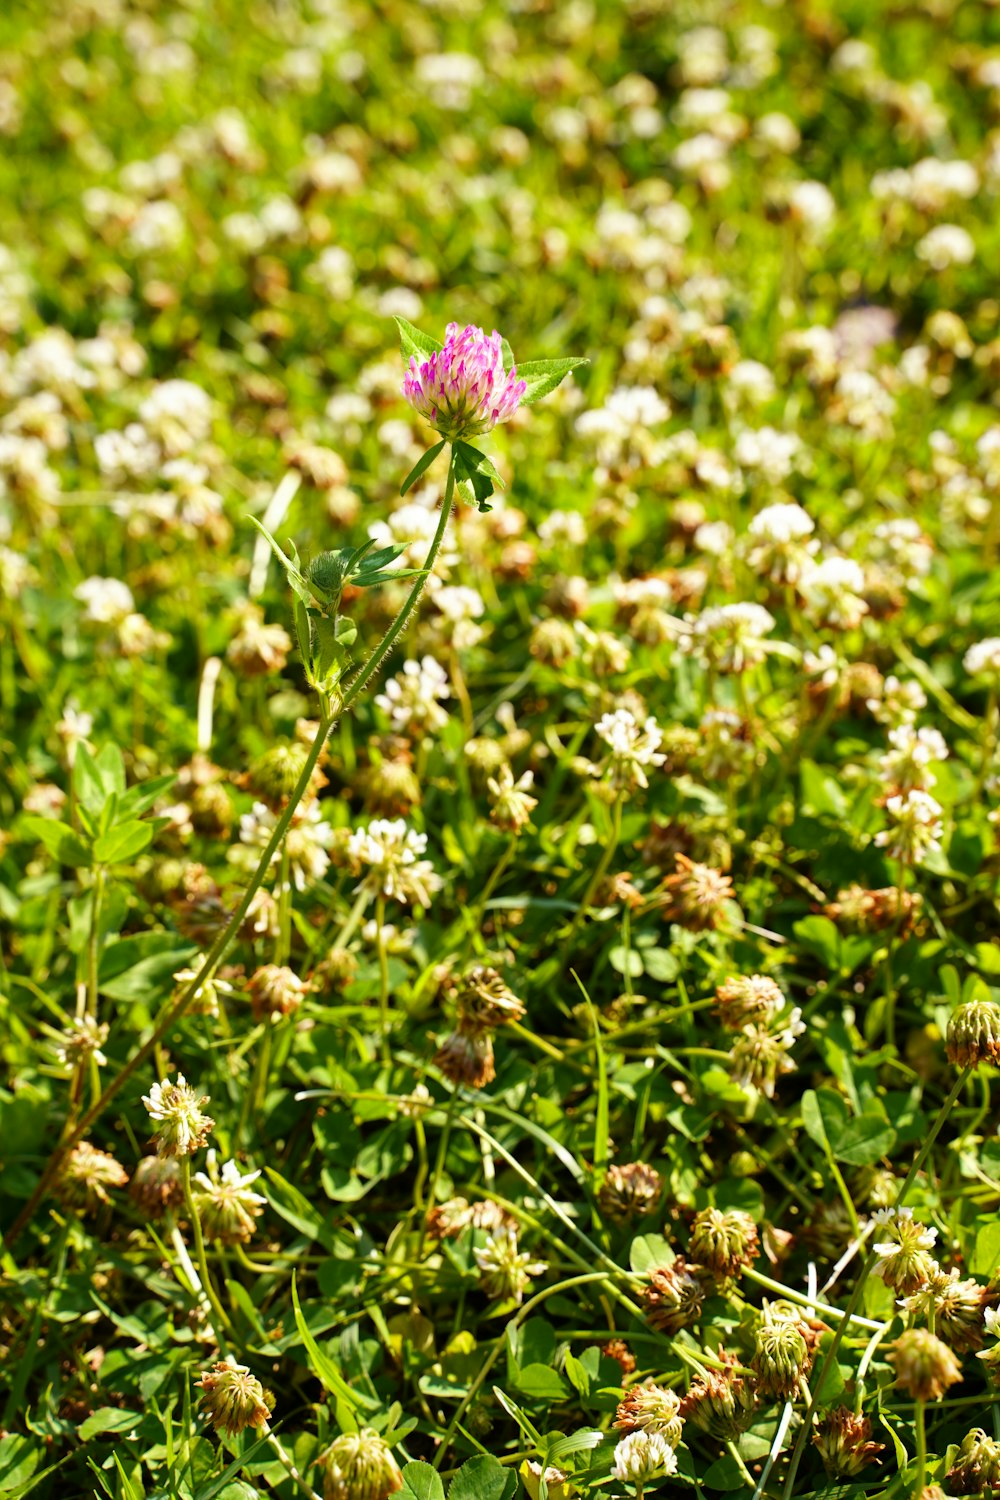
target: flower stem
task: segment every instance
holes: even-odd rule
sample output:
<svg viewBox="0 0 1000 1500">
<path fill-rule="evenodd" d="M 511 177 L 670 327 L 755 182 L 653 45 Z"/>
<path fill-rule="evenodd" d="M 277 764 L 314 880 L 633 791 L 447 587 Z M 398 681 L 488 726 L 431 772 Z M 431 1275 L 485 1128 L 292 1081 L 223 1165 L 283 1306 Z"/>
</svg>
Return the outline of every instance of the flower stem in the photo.
<svg viewBox="0 0 1000 1500">
<path fill-rule="evenodd" d="M 180 1160 L 182 1185 L 186 1210 L 191 1223 L 195 1254 L 195 1260 L 201 1285 L 210 1305 L 213 1330 L 221 1352 L 225 1353 L 227 1349 L 226 1332 L 232 1333 L 232 1325 L 218 1298 L 212 1282 L 208 1265 L 200 1219 L 192 1192 L 190 1156 L 182 1156 Z"/>
<path fill-rule="evenodd" d="M 587 911 L 610 865 L 620 838 L 624 800 L 620 793 L 613 804 L 611 834 L 588 884 L 583 899 L 578 907 L 568 934 L 562 949 L 564 955 L 571 951 L 575 939 L 586 916 Z"/>
<path fill-rule="evenodd" d="M 412 614 L 441 548 L 453 502 L 455 479 L 453 452 L 440 519 L 421 571 L 396 618 L 371 657 L 349 687 L 337 708 L 325 695 L 321 697 L 321 713 L 315 738 L 298 780 L 264 850 L 240 902 L 222 932 L 217 937 L 199 969 L 164 1014 L 147 1039 L 53 1151 L 37 1185 L 3 1238 L 3 1248 L 9 1248 L 32 1218 L 70 1149 L 81 1139 L 186 1012 L 195 994 L 212 975 L 241 927 L 252 902 L 282 844 L 296 810 L 306 792 L 335 719 L 352 707 L 388 654 Z"/>
<path fill-rule="evenodd" d="M 385 898 L 380 893 L 376 898 L 376 942 L 379 968 L 380 1042 L 382 1062 L 389 1065 L 391 1059 L 388 1042 L 389 1020 L 389 980 L 388 957 L 385 936 Z"/>
</svg>

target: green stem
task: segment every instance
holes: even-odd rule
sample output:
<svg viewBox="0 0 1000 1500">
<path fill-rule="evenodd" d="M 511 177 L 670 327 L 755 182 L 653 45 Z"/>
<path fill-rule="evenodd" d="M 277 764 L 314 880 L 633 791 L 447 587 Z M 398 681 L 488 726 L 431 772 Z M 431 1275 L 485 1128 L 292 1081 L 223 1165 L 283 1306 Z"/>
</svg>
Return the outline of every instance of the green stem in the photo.
<svg viewBox="0 0 1000 1500">
<path fill-rule="evenodd" d="M 389 1021 L 389 978 L 388 957 L 385 938 L 385 897 L 380 893 L 376 898 L 376 942 L 379 968 L 380 1046 L 382 1061 L 387 1065 L 392 1061 L 388 1043 Z"/>
<path fill-rule="evenodd" d="M 860 1305 L 865 1285 L 877 1257 L 870 1250 L 862 1266 L 841 1323 L 834 1332 L 813 1382 L 809 1403 L 792 1452 L 782 1500 L 793 1500 L 797 1470 L 812 1427 L 818 1396 L 823 1387 L 828 1372 L 832 1366 L 847 1327 Z M 896 1199 L 894 1207 L 899 1210 L 916 1179 L 951 1111 L 971 1070 L 967 1065 L 960 1073 L 940 1109 L 930 1130 L 910 1168 Z"/>
<path fill-rule="evenodd" d="M 279 1462 L 300 1491 L 307 1500 L 321 1500 L 320 1496 L 314 1491 L 301 1474 L 273 1431 L 266 1421 L 260 1429 L 262 1433 L 267 1439 L 270 1446 Z"/>
<path fill-rule="evenodd" d="M 923 1493 L 926 1481 L 927 1463 L 927 1449 L 925 1411 L 925 1402 L 919 1399 L 915 1405 L 914 1421 L 915 1433 L 917 1478 L 913 1491 L 914 1500 L 919 1500 Z"/>
<path fill-rule="evenodd" d="M 575 940 L 593 898 L 606 874 L 619 842 L 624 801 L 623 796 L 619 793 L 612 808 L 612 827 L 610 836 L 586 889 L 583 899 L 578 907 L 562 950 L 564 956 L 571 951 Z"/>
<path fill-rule="evenodd" d="M 194 1200 L 191 1182 L 191 1165 L 189 1156 L 182 1156 L 180 1160 L 182 1185 L 186 1210 L 190 1221 L 194 1243 L 195 1260 L 201 1285 L 210 1305 L 213 1331 L 222 1353 L 227 1353 L 226 1332 L 232 1332 L 232 1325 L 219 1300 L 214 1288 L 209 1270 L 200 1220 Z"/>
<path fill-rule="evenodd" d="M 230 944 L 236 936 L 286 834 L 296 810 L 306 792 L 332 726 L 338 713 L 327 697 L 323 696 L 317 733 L 295 788 L 273 831 L 240 902 L 223 931 L 217 937 L 196 974 L 165 1012 L 149 1037 L 54 1150 L 36 1186 L 2 1240 L 4 1248 L 9 1248 L 32 1218 L 70 1149 L 82 1138 L 185 1013 L 198 989 L 212 976 Z M 440 520 L 420 574 L 414 582 L 404 605 L 364 668 L 349 687 L 339 707 L 339 715 L 348 712 L 381 665 L 411 615 L 436 560 L 445 532 L 453 501 L 455 479 L 453 454 Z"/>
<path fill-rule="evenodd" d="M 99 864 L 95 870 L 92 897 L 87 953 L 87 999 L 86 1014 L 89 1019 L 96 1020 L 98 1009 L 98 979 L 100 948 L 100 923 L 105 881 L 105 867 Z"/>
</svg>

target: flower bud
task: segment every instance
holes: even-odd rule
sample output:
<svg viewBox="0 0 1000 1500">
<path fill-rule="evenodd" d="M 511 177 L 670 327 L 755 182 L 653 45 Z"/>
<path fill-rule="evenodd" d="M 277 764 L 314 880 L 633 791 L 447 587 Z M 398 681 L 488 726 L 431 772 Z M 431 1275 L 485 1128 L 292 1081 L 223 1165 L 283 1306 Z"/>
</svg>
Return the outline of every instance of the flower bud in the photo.
<svg viewBox="0 0 1000 1500">
<path fill-rule="evenodd" d="M 759 1251 L 759 1235 L 753 1220 L 746 1211 L 709 1208 L 698 1213 L 693 1221 L 689 1244 L 689 1253 L 692 1259 L 704 1267 L 718 1280 L 725 1280 L 737 1274 L 741 1267 L 751 1265 Z"/>
<path fill-rule="evenodd" d="M 458 982 L 457 1005 L 460 1029 L 474 1032 L 491 1031 L 507 1023 L 519 1021 L 525 1015 L 525 1006 L 509 987 L 497 970 L 485 965 L 474 965 Z"/>
<path fill-rule="evenodd" d="M 298 741 L 272 746 L 250 766 L 249 770 L 237 778 L 238 785 L 274 811 L 283 810 L 293 793 L 308 759 L 311 747 Z M 316 796 L 328 780 L 319 768 L 314 768 L 305 794 L 306 799 Z"/>
<path fill-rule="evenodd" d="M 890 1347 L 887 1358 L 897 1371 L 897 1383 L 902 1390 L 918 1401 L 940 1400 L 951 1386 L 962 1379 L 961 1367 L 951 1349 L 929 1330 L 915 1328 L 904 1331 Z"/>
<path fill-rule="evenodd" d="M 723 1026 L 737 1033 L 748 1023 L 768 1023 L 774 1020 L 785 1006 L 785 996 L 774 981 L 763 975 L 731 976 L 716 991 L 719 1018 Z"/>
<path fill-rule="evenodd" d="M 811 1365 L 811 1351 L 800 1321 L 794 1316 L 781 1315 L 777 1309 L 765 1307 L 761 1321 L 754 1332 L 755 1348 L 751 1363 L 757 1382 L 757 1389 L 761 1395 L 784 1400 L 796 1394 Z"/>
<path fill-rule="evenodd" d="M 386 1500 L 403 1486 L 401 1471 L 389 1447 L 373 1429 L 367 1427 L 355 1432 L 341 1434 L 319 1459 L 324 1471 L 323 1487 L 324 1500 Z"/>
<path fill-rule="evenodd" d="M 946 1476 L 951 1490 L 958 1495 L 980 1495 L 985 1491 L 1000 1491 L 1000 1442 L 990 1438 L 982 1428 L 976 1428 L 969 1432 L 963 1440 L 955 1461 Z"/>
<path fill-rule="evenodd" d="M 946 1047 L 948 1059 L 956 1066 L 963 1068 L 985 1062 L 1000 1064 L 1000 1004 L 985 1000 L 974 1000 L 958 1007 L 951 1016 L 947 1026 Z"/>
<path fill-rule="evenodd" d="M 250 1372 L 249 1368 L 238 1364 L 231 1356 L 218 1362 L 195 1383 L 201 1390 L 200 1406 L 203 1413 L 208 1417 L 216 1431 L 235 1436 L 249 1427 L 260 1427 L 268 1421 L 274 1405 L 274 1398 Z"/>
<path fill-rule="evenodd" d="M 619 1223 L 653 1212 L 664 1184 L 660 1173 L 646 1163 L 635 1162 L 610 1166 L 597 1195 L 598 1206 L 603 1216 Z"/>
<path fill-rule="evenodd" d="M 820 1419 L 812 1440 L 828 1473 L 837 1478 L 853 1478 L 870 1464 L 878 1462 L 880 1454 L 885 1451 L 885 1445 L 871 1441 L 872 1424 L 867 1417 L 855 1414 L 850 1408 L 842 1406 L 833 1409 Z"/>
</svg>

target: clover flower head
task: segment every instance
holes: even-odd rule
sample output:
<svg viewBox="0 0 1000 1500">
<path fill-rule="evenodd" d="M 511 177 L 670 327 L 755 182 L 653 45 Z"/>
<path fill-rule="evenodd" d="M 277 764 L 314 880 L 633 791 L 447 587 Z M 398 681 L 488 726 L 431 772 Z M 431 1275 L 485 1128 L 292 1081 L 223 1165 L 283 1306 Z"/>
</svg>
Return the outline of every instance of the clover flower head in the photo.
<svg viewBox="0 0 1000 1500">
<path fill-rule="evenodd" d="M 666 756 L 658 750 L 663 736 L 652 715 L 641 724 L 629 709 L 621 708 L 602 716 L 594 730 L 609 748 L 605 769 L 610 784 L 618 790 L 632 790 L 638 787 L 645 788 L 649 785 L 645 770 L 649 766 L 663 766 Z"/>
<path fill-rule="evenodd" d="M 501 336 L 496 330 L 488 337 L 482 329 L 470 324 L 462 330 L 456 322 L 447 325 L 444 346 L 421 361 L 413 354 L 403 384 L 403 394 L 413 409 L 448 440 L 467 438 L 488 432 L 514 415 L 527 389 L 526 381 L 518 378 L 515 365 L 505 371 Z"/>
<path fill-rule="evenodd" d="M 159 1125 L 155 1138 L 157 1154 L 163 1157 L 190 1156 L 204 1144 L 215 1122 L 203 1113 L 201 1106 L 208 1102 L 208 1096 L 202 1096 L 179 1074 L 175 1083 L 167 1080 L 153 1084 L 148 1095 L 142 1098 L 151 1119 Z"/>
<path fill-rule="evenodd" d="M 433 893 L 440 889 L 443 883 L 429 860 L 419 858 L 427 848 L 427 836 L 409 827 L 403 819 L 376 819 L 371 821 L 366 829 L 358 829 L 351 834 L 346 846 L 348 858 L 360 868 L 367 869 L 363 881 L 373 893 L 405 903 L 415 901 L 422 906 L 429 906 Z"/>
<path fill-rule="evenodd" d="M 629 1433 L 618 1442 L 615 1449 L 612 1477 L 621 1482 L 641 1484 L 658 1474 L 672 1474 L 677 1472 L 677 1459 L 673 1449 L 661 1433 L 641 1430 Z"/>
</svg>

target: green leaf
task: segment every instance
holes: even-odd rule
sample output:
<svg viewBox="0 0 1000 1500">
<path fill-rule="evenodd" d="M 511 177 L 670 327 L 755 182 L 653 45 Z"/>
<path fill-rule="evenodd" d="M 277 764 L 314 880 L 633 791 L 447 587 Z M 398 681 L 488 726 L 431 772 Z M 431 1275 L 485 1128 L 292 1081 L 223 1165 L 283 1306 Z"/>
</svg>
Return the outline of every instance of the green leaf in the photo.
<svg viewBox="0 0 1000 1500">
<path fill-rule="evenodd" d="M 78 1430 L 78 1435 L 81 1441 L 85 1442 L 95 1435 L 103 1433 L 124 1434 L 136 1429 L 142 1420 L 142 1414 L 103 1406 L 95 1411 L 83 1421 Z"/>
<path fill-rule="evenodd" d="M 675 1258 L 675 1253 L 666 1238 L 661 1235 L 652 1233 L 638 1236 L 632 1241 L 629 1252 L 630 1269 L 639 1274 L 645 1274 L 654 1268 L 670 1266 Z"/>
<path fill-rule="evenodd" d="M 445 1500 L 444 1486 L 439 1473 L 430 1465 L 421 1461 L 411 1461 L 402 1468 L 403 1485 L 400 1494 L 400 1500 Z"/>
<path fill-rule="evenodd" d="M 84 743 L 79 743 L 77 747 L 73 776 L 74 789 L 78 803 L 83 810 L 95 816 L 99 815 L 110 795 L 114 792 L 114 788 L 106 788 L 101 772 L 94 758 Z"/>
<path fill-rule="evenodd" d="M 311 1368 L 329 1394 L 337 1396 L 352 1414 L 356 1414 L 360 1404 L 371 1406 L 371 1402 L 350 1387 L 344 1379 L 335 1361 L 319 1345 L 313 1336 L 303 1315 L 297 1291 L 296 1278 L 293 1272 L 291 1290 L 296 1325 L 302 1342 L 305 1347 Z"/>
<path fill-rule="evenodd" d="M 180 944 L 176 933 L 142 933 L 124 938 L 106 947 L 101 956 L 99 975 L 99 989 L 108 998 L 124 1001 L 150 1000 L 158 997 L 173 986 L 173 975 L 185 966 L 198 950 L 191 944 Z"/>
<path fill-rule="evenodd" d="M 43 1456 L 42 1448 L 31 1439 L 20 1435 L 10 1434 L 0 1439 L 0 1494 L 6 1495 L 30 1480 Z"/>
<path fill-rule="evenodd" d="M 503 487 L 503 482 L 491 460 L 482 452 L 467 442 L 457 441 L 454 445 L 454 464 L 456 477 L 459 482 L 471 485 L 476 502 L 482 513 L 492 508 L 485 503 L 493 493 L 496 486 Z"/>
<path fill-rule="evenodd" d="M 305 606 L 312 605 L 316 599 L 300 569 L 282 550 L 277 542 L 260 522 L 251 515 L 248 519 L 267 541 L 285 572 L 288 582 L 294 593 Z"/>
<path fill-rule="evenodd" d="M 847 1122 L 831 1140 L 831 1149 L 836 1160 L 854 1166 L 871 1166 L 891 1152 L 896 1140 L 896 1132 L 876 1109 L 862 1114 L 855 1119 Z"/>
<path fill-rule="evenodd" d="M 586 358 L 572 357 L 568 358 L 531 361 L 518 366 L 517 375 L 526 382 L 527 389 L 521 400 L 521 405 L 531 405 L 555 389 L 570 371 L 589 363 Z"/>
<path fill-rule="evenodd" d="M 409 490 L 431 465 L 446 445 L 446 440 L 442 440 L 424 453 L 403 481 L 399 492 L 401 496 L 406 494 Z"/>
<path fill-rule="evenodd" d="M 401 351 L 407 365 L 412 356 L 426 356 L 441 350 L 443 345 L 402 317 L 395 316 L 394 320 L 399 331 Z"/>
<path fill-rule="evenodd" d="M 87 868 L 94 862 L 90 848 L 71 826 L 58 820 L 38 815 L 28 815 L 21 820 L 23 828 L 45 847 L 47 851 L 60 863 L 75 868 Z"/>
<path fill-rule="evenodd" d="M 454 1476 L 448 1489 L 448 1500 L 510 1500 L 517 1488 L 517 1475 L 510 1469 L 505 1467 L 493 1455 L 485 1454 L 468 1459 Z"/>
<path fill-rule="evenodd" d="M 136 821 L 131 821 L 119 825 L 97 839 L 93 847 L 93 854 L 96 861 L 102 864 L 114 864 L 128 861 L 148 846 L 152 841 L 154 829 L 150 824 Z"/>
<path fill-rule="evenodd" d="M 1000 1261 L 1000 1221 L 994 1215 L 977 1221 L 974 1254 L 969 1268 L 973 1273 L 991 1276 L 995 1274 L 997 1266 Z"/>
<path fill-rule="evenodd" d="M 193 1500 L 221 1500 L 224 1493 L 241 1469 L 268 1444 L 268 1438 L 263 1436 L 237 1455 L 221 1474 L 200 1487 L 194 1493 Z"/>
<path fill-rule="evenodd" d="M 326 1250 L 333 1250 L 333 1239 L 331 1231 L 318 1210 L 314 1208 L 307 1197 L 272 1168 L 268 1167 L 266 1173 L 270 1183 L 269 1200 L 275 1211 L 308 1239 L 318 1241 Z"/>
<path fill-rule="evenodd" d="M 118 798 L 117 816 L 120 821 L 126 818 L 137 818 L 150 809 L 159 797 L 173 786 L 177 778 L 170 774 L 145 781 L 132 787 Z"/>
</svg>

